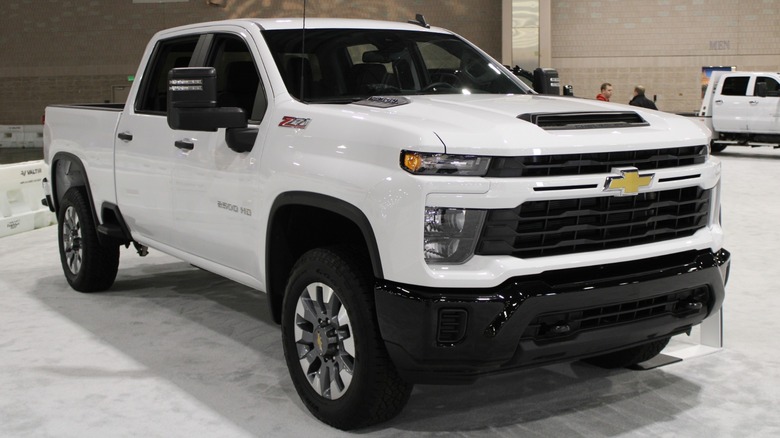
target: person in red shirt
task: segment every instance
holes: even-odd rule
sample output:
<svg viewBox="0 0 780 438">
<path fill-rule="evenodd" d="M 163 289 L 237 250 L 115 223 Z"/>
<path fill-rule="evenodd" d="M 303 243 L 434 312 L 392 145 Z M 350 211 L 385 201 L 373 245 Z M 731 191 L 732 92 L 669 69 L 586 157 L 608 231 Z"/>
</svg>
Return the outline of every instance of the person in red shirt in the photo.
<svg viewBox="0 0 780 438">
<path fill-rule="evenodd" d="M 605 101 L 610 101 L 610 98 L 613 92 L 612 84 L 604 82 L 601 86 L 601 93 L 596 96 L 597 101 L 598 100 Z"/>
</svg>

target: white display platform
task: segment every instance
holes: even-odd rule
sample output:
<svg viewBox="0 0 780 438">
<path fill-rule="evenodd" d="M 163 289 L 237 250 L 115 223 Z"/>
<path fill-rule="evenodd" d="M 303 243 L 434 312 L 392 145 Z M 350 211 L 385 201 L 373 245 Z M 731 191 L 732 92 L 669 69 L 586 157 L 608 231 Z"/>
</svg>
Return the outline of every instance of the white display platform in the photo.
<svg viewBox="0 0 780 438">
<path fill-rule="evenodd" d="M 51 225 L 57 221 L 55 215 L 45 206 L 41 202 L 44 196 L 41 182 L 48 171 L 48 166 L 40 160 L 14 164 L 0 165 L 0 237 L 16 234 Z"/>
<path fill-rule="evenodd" d="M 665 352 L 666 355 L 678 358 L 683 360 L 707 355 L 721 351 L 723 347 L 723 307 L 718 312 L 705 320 L 700 324 L 699 331 L 699 340 L 698 345 L 693 345 L 670 352 Z"/>
</svg>

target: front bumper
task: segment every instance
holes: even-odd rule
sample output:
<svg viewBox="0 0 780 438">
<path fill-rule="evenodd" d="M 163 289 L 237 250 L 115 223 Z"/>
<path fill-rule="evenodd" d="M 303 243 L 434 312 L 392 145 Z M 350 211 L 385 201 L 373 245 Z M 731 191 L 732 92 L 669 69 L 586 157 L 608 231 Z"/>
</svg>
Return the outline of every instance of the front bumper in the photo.
<svg viewBox="0 0 780 438">
<path fill-rule="evenodd" d="M 730 254 L 725 249 L 715 253 L 708 251 L 692 251 L 661 257 L 599 266 L 546 272 L 536 275 L 514 278 L 497 287 L 488 289 L 443 289 L 419 287 L 385 281 L 378 282 L 375 287 L 376 307 L 380 329 L 388 351 L 398 370 L 407 381 L 419 383 L 469 383 L 482 374 L 522 367 L 536 366 L 602 354 L 686 332 L 722 306 L 730 263 Z"/>
</svg>

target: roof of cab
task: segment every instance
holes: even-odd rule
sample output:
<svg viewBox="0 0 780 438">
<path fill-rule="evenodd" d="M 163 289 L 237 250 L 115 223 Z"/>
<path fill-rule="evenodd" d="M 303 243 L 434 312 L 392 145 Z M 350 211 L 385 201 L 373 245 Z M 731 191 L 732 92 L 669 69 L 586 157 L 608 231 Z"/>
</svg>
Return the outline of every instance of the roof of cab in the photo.
<svg viewBox="0 0 780 438">
<path fill-rule="evenodd" d="M 306 29 L 372 29 L 418 31 L 427 31 L 439 33 L 452 33 L 445 29 L 433 27 L 429 29 L 417 24 L 376 20 L 358 19 L 324 18 L 306 18 L 305 23 Z M 280 30 L 301 29 L 304 24 L 303 18 L 249 18 L 245 19 L 235 19 L 192 24 L 161 31 L 165 33 L 189 29 L 231 24 L 245 26 L 249 23 L 256 25 L 262 30 Z"/>
</svg>

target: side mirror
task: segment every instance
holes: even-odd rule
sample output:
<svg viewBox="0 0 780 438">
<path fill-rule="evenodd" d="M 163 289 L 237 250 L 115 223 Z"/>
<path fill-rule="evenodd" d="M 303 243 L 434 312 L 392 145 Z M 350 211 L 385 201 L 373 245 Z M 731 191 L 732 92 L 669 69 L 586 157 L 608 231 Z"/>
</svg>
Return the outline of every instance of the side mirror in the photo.
<svg viewBox="0 0 780 438">
<path fill-rule="evenodd" d="M 766 97 L 767 95 L 767 86 L 766 82 L 757 82 L 755 86 L 755 95 L 761 97 Z"/>
<path fill-rule="evenodd" d="M 216 73 L 214 67 L 188 67 L 186 68 L 175 68 L 170 71 L 168 76 L 167 107 L 167 119 L 169 127 L 175 130 L 210 131 L 214 132 L 221 128 L 243 128 L 247 126 L 247 116 L 242 108 L 230 107 L 223 108 L 217 107 L 216 84 Z"/>
<path fill-rule="evenodd" d="M 536 68 L 533 73 L 533 86 L 535 91 L 541 94 L 552 95 L 561 95 L 559 76 L 557 70 L 549 68 Z"/>
</svg>

